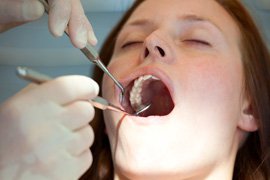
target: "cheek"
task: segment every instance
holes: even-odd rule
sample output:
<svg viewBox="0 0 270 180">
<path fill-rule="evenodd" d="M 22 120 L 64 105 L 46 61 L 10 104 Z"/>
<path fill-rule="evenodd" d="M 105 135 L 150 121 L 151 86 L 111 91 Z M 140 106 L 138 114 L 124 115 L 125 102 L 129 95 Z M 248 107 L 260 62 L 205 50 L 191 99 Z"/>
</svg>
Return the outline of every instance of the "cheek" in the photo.
<svg viewBox="0 0 270 180">
<path fill-rule="evenodd" d="M 108 69 L 111 73 L 118 81 L 122 79 L 134 69 L 137 65 L 138 61 L 134 57 L 124 55 L 126 56 L 123 56 L 113 57 L 107 67 Z M 113 95 L 111 93 L 106 90 L 114 88 L 114 84 L 112 80 L 106 75 L 104 75 L 102 83 L 102 91 L 105 98 L 109 98 L 113 97 L 109 95 Z"/>
<path fill-rule="evenodd" d="M 191 83 L 191 88 L 198 88 L 199 93 L 200 92 L 204 92 L 203 94 L 206 96 L 218 94 L 221 95 L 229 93 L 231 90 L 229 83 L 231 83 L 232 82 L 228 76 L 231 73 L 229 73 L 221 66 L 212 64 L 210 67 L 210 63 L 206 63 L 192 68 L 190 76 L 188 76 L 192 79 L 190 81 L 194 83 L 195 87 Z"/>
<path fill-rule="evenodd" d="M 179 104 L 178 108 L 179 116 L 186 117 L 189 126 L 193 131 L 198 132 L 196 137 L 198 142 L 204 144 L 210 141 L 212 143 L 211 147 L 221 147 L 226 143 L 231 144 L 241 109 L 240 108 L 240 101 L 242 86 L 242 79 L 241 68 L 237 66 L 239 65 L 223 63 L 226 61 L 219 62 L 215 59 L 201 61 L 202 63 L 193 63 L 183 66 L 179 72 L 184 74 L 179 75 L 178 83 L 179 95 L 177 95 L 177 100 Z M 182 122 L 178 121 L 180 126 Z"/>
<path fill-rule="evenodd" d="M 113 56 L 108 66 L 109 69 L 113 72 L 117 74 L 122 74 L 123 72 L 124 71 L 132 69 L 134 67 L 139 65 L 140 61 L 140 55 L 141 50 L 140 49 L 136 49 L 134 50 L 130 50 L 126 52 L 118 53 L 118 54 Z"/>
<path fill-rule="evenodd" d="M 202 102 L 211 103 L 217 103 L 224 104 L 229 101 L 239 101 L 239 97 L 241 92 L 242 84 L 242 76 L 241 67 L 235 64 L 230 63 L 219 59 L 213 59 L 211 60 L 202 60 L 201 63 L 192 63 L 186 68 L 182 71 L 186 74 L 182 76 L 185 79 L 182 79 L 185 92 L 190 95 L 194 100 Z"/>
</svg>

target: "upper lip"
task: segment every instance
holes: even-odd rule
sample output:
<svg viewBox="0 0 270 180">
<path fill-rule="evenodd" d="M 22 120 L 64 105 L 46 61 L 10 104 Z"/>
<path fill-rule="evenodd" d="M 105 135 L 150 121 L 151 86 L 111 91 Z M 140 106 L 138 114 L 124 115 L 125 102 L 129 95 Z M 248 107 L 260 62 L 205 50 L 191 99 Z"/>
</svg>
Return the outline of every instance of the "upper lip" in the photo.
<svg viewBox="0 0 270 180">
<path fill-rule="evenodd" d="M 134 80 L 141 76 L 146 75 L 152 75 L 158 78 L 165 84 L 169 91 L 172 98 L 173 100 L 174 98 L 174 92 L 172 82 L 168 75 L 162 70 L 159 68 L 151 66 L 145 66 L 147 67 L 143 67 L 136 70 L 129 75 L 124 78 L 119 79 L 122 84 L 124 87 L 125 88 Z M 118 97 L 120 97 L 119 94 L 121 93 L 119 89 L 118 91 L 117 93 Z"/>
</svg>

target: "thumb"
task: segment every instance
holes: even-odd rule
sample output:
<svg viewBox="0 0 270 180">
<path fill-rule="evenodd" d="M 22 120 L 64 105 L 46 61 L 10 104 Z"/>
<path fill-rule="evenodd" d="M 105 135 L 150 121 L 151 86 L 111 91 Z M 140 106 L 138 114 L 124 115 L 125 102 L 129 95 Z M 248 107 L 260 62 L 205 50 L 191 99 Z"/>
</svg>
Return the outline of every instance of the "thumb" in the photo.
<svg viewBox="0 0 270 180">
<path fill-rule="evenodd" d="M 44 12 L 44 8 L 42 4 L 37 0 L 0 0 L 0 24 L 6 24 L 20 22 L 26 22 L 38 19 L 42 16 Z"/>
</svg>

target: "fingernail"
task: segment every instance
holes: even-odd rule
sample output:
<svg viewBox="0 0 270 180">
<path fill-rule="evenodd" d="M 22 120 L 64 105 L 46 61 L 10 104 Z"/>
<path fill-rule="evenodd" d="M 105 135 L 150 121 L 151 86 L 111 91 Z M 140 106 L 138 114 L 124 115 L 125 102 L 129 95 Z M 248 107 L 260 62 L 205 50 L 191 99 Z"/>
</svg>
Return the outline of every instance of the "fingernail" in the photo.
<svg viewBox="0 0 270 180">
<path fill-rule="evenodd" d="M 34 20 L 39 18 L 43 15 L 44 11 L 44 7 L 43 6 L 40 2 L 36 1 L 23 1 L 22 10 L 22 16 L 24 21 L 29 21 Z"/>
<path fill-rule="evenodd" d="M 82 48 L 86 46 L 87 40 L 87 32 L 85 28 L 82 28 L 79 32 L 77 36 L 78 48 Z"/>
<path fill-rule="evenodd" d="M 88 38 L 90 42 L 92 45 L 96 45 L 97 43 L 98 42 L 96 37 L 93 31 L 91 29 L 88 34 Z"/>
</svg>

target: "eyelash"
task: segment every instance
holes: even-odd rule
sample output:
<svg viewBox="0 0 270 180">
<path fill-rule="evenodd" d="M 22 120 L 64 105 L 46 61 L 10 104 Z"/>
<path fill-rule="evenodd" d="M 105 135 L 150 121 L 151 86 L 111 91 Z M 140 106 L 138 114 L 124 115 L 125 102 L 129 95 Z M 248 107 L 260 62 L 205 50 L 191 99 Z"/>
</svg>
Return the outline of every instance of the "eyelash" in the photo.
<svg viewBox="0 0 270 180">
<path fill-rule="evenodd" d="M 193 43 L 201 45 L 210 46 L 212 45 L 208 42 L 203 40 L 195 39 L 186 39 L 188 40 L 184 40 L 184 42 Z"/>
<path fill-rule="evenodd" d="M 126 43 L 121 46 L 122 49 L 127 48 L 130 46 L 135 45 L 143 43 L 139 41 L 130 41 Z"/>
<path fill-rule="evenodd" d="M 213 46 L 208 42 L 203 40 L 195 39 L 186 39 L 188 40 L 184 40 L 184 42 L 192 43 L 192 44 L 194 43 L 199 45 L 208 46 Z M 137 41 L 130 41 L 126 43 L 121 46 L 122 49 L 128 48 L 129 46 L 141 44 L 143 42 Z"/>
</svg>

